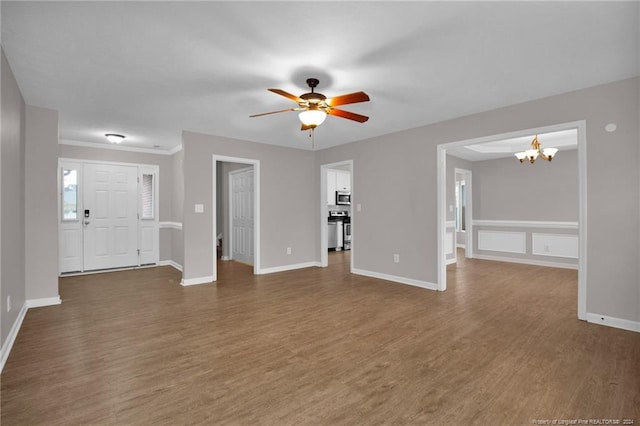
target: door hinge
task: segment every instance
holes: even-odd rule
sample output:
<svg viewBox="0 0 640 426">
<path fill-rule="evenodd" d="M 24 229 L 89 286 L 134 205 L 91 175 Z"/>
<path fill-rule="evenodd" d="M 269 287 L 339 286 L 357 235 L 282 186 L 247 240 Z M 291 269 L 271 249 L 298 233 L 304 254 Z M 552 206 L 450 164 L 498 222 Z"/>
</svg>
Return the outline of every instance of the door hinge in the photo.
<svg viewBox="0 0 640 426">
<path fill-rule="evenodd" d="M 137 253 L 139 257 L 140 255 L 140 249 L 137 249 Z"/>
</svg>

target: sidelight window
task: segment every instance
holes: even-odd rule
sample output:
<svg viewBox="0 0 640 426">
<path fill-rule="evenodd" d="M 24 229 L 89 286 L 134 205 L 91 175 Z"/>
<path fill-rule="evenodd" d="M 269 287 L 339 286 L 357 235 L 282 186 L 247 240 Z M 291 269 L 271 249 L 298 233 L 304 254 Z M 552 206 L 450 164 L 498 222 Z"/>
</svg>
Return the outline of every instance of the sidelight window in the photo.
<svg viewBox="0 0 640 426">
<path fill-rule="evenodd" d="M 78 220 L 78 170 L 72 169 L 68 169 L 62 168 L 62 220 Z"/>
<path fill-rule="evenodd" d="M 154 174 L 142 174 L 142 219 L 155 219 L 154 204 Z"/>
<path fill-rule="evenodd" d="M 456 231 L 461 232 L 466 231 L 466 185 L 464 180 L 460 181 L 456 181 L 455 192 L 455 200 L 456 204 L 455 211 L 455 215 Z"/>
</svg>

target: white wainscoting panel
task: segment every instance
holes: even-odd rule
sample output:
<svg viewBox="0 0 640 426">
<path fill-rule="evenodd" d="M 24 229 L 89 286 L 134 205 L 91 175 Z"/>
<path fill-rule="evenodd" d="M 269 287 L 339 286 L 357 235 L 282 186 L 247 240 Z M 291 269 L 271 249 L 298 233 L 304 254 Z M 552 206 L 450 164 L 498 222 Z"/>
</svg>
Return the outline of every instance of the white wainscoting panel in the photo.
<svg viewBox="0 0 640 426">
<path fill-rule="evenodd" d="M 579 239 L 577 235 L 537 233 L 532 233 L 532 254 L 537 255 L 559 257 L 578 259 L 579 255 Z"/>
<path fill-rule="evenodd" d="M 526 232 L 520 232 L 498 231 L 480 230 L 478 232 L 478 250 L 494 251 L 501 252 L 524 254 L 526 253 Z"/>
<path fill-rule="evenodd" d="M 445 254 L 450 255 L 454 253 L 454 248 L 455 244 L 454 243 L 455 233 L 453 232 L 446 232 L 445 243 Z"/>
</svg>

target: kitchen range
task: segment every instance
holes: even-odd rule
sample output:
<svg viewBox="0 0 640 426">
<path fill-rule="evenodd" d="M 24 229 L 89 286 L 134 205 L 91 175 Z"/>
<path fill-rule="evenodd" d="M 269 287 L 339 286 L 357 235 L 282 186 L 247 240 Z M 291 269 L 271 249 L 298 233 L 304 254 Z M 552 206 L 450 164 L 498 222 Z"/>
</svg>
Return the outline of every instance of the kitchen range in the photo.
<svg viewBox="0 0 640 426">
<path fill-rule="evenodd" d="M 351 246 L 351 226 L 349 213 L 345 210 L 329 210 L 328 225 L 328 249 L 337 251 L 346 250 L 350 250 Z"/>
<path fill-rule="evenodd" d="M 328 225 L 328 249 L 338 251 L 351 249 L 351 224 L 350 217 L 352 196 L 351 189 L 351 166 L 345 167 L 326 170 L 327 197 Z"/>
</svg>

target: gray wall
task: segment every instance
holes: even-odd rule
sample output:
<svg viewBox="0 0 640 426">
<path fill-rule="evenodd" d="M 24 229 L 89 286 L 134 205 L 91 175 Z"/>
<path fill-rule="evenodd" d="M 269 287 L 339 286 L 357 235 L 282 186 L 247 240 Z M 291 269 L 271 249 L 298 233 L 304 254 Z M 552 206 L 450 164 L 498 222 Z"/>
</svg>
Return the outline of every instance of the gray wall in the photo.
<svg viewBox="0 0 640 426">
<path fill-rule="evenodd" d="M 25 279 L 25 128 L 25 104 L 16 81 L 3 51 L 1 51 L 1 117 L 0 178 L 1 191 L 0 196 L 0 232 L 1 236 L 0 257 L 0 311 L 1 343 L 4 344 L 9 332 L 26 300 Z M 7 296 L 11 296 L 11 312 L 7 311 Z"/>
<path fill-rule="evenodd" d="M 184 169 L 184 265 L 183 279 L 194 279 L 211 276 L 214 256 L 212 200 L 213 154 L 219 155 L 260 160 L 260 201 L 261 222 L 260 237 L 262 246 L 260 252 L 262 268 L 316 261 L 318 240 L 316 230 L 319 218 L 318 195 L 313 189 L 319 186 L 319 175 L 314 168 L 314 152 L 299 150 L 189 132 L 185 131 L 183 135 Z M 204 204 L 204 214 L 193 213 L 195 203 Z M 286 247 L 292 247 L 292 255 L 286 255 Z"/>
<path fill-rule="evenodd" d="M 355 211 L 354 244 L 354 267 L 435 283 L 437 279 L 436 200 L 436 146 L 441 144 L 579 120 L 586 120 L 587 158 L 587 182 L 588 252 L 586 261 L 588 274 L 587 311 L 633 321 L 640 320 L 638 304 L 640 298 L 638 285 L 640 193 L 638 186 L 639 137 L 638 124 L 639 78 L 634 78 L 490 111 L 324 150 L 317 153 L 316 165 L 350 159 L 354 160 L 355 203 L 362 203 L 362 212 Z M 603 128 L 609 122 L 616 122 L 619 130 L 608 134 Z M 398 222 L 396 211 L 390 205 L 402 206 L 403 218 Z M 401 263 L 393 264 L 392 253 L 401 254 Z M 397 223 L 394 228 L 380 226 L 385 223 Z M 316 198 L 319 198 L 319 184 L 316 188 Z"/>
<path fill-rule="evenodd" d="M 173 198 L 176 182 L 179 184 L 173 169 L 176 161 L 169 155 L 145 153 L 119 150 L 94 148 L 80 146 L 61 144 L 58 150 L 59 157 L 64 158 L 127 163 L 155 165 L 159 166 L 159 221 L 181 221 L 173 216 L 179 216 L 181 211 L 174 206 Z M 181 253 L 173 254 L 173 247 L 174 229 L 164 227 L 160 232 L 160 260 L 172 260 L 180 264 L 176 259 L 181 257 Z M 174 157 L 179 155 L 174 153 Z"/>
<path fill-rule="evenodd" d="M 539 159 L 534 164 L 526 163 L 522 164 L 514 158 L 506 158 L 484 161 L 473 162 L 473 215 L 475 220 L 496 220 L 578 222 L 579 212 L 578 187 L 578 157 L 576 149 L 560 151 L 551 163 Z M 523 226 L 507 228 L 490 225 L 477 225 L 473 227 L 474 237 L 474 252 L 476 256 L 491 256 L 538 261 L 577 266 L 579 261 L 573 258 L 565 257 L 534 255 L 532 244 L 534 234 L 578 235 L 579 231 L 570 227 L 564 228 L 543 228 Z M 478 232 L 483 230 L 511 231 L 526 232 L 526 253 L 522 254 L 494 251 L 478 250 Z"/>
<path fill-rule="evenodd" d="M 352 231 L 352 259 L 354 268 L 376 273 L 435 283 L 437 251 L 436 242 L 436 141 L 432 139 L 428 128 L 414 129 L 322 150 L 316 153 L 316 165 L 318 172 L 321 165 L 353 159 L 352 215 L 354 219 Z M 400 254 L 400 263 L 393 263 L 393 254 Z M 320 197 L 318 183 L 315 199 Z M 317 240 L 320 229 L 316 224 Z M 361 211 L 357 209 L 359 203 Z"/>
<path fill-rule="evenodd" d="M 473 219 L 502 220 L 578 221 L 578 165 L 577 150 L 560 150 L 551 163 L 540 159 L 533 164 L 522 164 L 513 157 L 484 161 L 473 162 Z"/>
<path fill-rule="evenodd" d="M 26 164 L 25 181 L 25 228 L 26 270 L 25 274 L 27 299 L 58 298 L 58 200 L 57 196 L 58 136 L 58 112 L 54 110 L 26 106 L 26 137 L 25 160 Z"/>
</svg>

